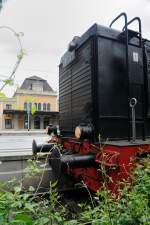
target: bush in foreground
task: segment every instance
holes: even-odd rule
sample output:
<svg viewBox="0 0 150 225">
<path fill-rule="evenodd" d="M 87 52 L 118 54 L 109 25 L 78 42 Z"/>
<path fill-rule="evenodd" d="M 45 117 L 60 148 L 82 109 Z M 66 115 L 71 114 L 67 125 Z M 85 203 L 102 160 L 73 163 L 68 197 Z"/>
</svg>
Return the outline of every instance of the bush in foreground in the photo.
<svg viewBox="0 0 150 225">
<path fill-rule="evenodd" d="M 13 181 L 0 185 L 0 225 L 9 225 L 13 224 L 24 225 L 53 225 L 57 224 L 64 225 L 91 225 L 150 225 L 150 161 L 146 160 L 143 165 L 138 165 L 135 171 L 135 174 L 133 178 L 132 188 L 127 183 L 121 192 L 118 200 L 110 195 L 107 190 L 106 185 L 104 185 L 103 189 L 96 194 L 98 200 L 93 208 L 93 204 L 80 204 L 81 209 L 82 213 L 76 215 L 72 215 L 68 208 L 60 202 L 58 193 L 56 191 L 56 183 L 50 185 L 50 192 L 47 198 L 43 196 L 39 197 L 39 196 L 35 194 L 36 192 L 33 187 L 29 187 L 24 193 L 21 181 L 19 185 Z M 5 191 L 6 189 L 8 190 L 8 186 L 14 186 L 13 191 Z"/>
</svg>

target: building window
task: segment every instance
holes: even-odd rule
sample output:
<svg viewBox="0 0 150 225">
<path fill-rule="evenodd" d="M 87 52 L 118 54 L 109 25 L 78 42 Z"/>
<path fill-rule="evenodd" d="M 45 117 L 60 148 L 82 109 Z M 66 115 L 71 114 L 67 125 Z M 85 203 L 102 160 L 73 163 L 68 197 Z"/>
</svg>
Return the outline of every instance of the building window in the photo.
<svg viewBox="0 0 150 225">
<path fill-rule="evenodd" d="M 37 103 L 34 103 L 35 108 L 37 111 Z"/>
<path fill-rule="evenodd" d="M 43 103 L 43 111 L 46 111 L 46 103 Z"/>
<path fill-rule="evenodd" d="M 34 129 L 40 129 L 40 117 L 36 116 L 34 119 Z"/>
<path fill-rule="evenodd" d="M 32 90 L 32 84 L 30 84 L 29 89 L 30 90 Z"/>
<path fill-rule="evenodd" d="M 5 119 L 5 128 L 8 129 L 12 129 L 12 120 L 10 119 Z"/>
<path fill-rule="evenodd" d="M 38 82 L 33 83 L 32 88 L 33 91 L 39 92 L 43 92 L 43 83 L 41 82 L 36 81 Z"/>
<path fill-rule="evenodd" d="M 46 117 L 44 119 L 43 126 L 45 130 L 46 128 L 49 124 L 49 119 L 50 118 Z"/>
<path fill-rule="evenodd" d="M 11 110 L 12 109 L 12 105 L 10 104 L 6 104 L 6 108 L 7 110 Z"/>
<path fill-rule="evenodd" d="M 25 102 L 24 105 L 24 110 L 27 110 L 27 102 Z"/>
<path fill-rule="evenodd" d="M 32 107 L 32 103 L 29 103 L 29 109 L 31 112 Z"/>
<path fill-rule="evenodd" d="M 47 111 L 50 111 L 50 104 L 48 102 L 47 107 Z"/>
<path fill-rule="evenodd" d="M 28 106 L 29 108 L 30 112 L 32 108 L 32 103 L 31 102 L 29 103 L 25 102 L 24 105 L 24 110 L 28 110 Z"/>
<path fill-rule="evenodd" d="M 38 103 L 38 111 L 41 111 L 41 103 Z"/>
</svg>

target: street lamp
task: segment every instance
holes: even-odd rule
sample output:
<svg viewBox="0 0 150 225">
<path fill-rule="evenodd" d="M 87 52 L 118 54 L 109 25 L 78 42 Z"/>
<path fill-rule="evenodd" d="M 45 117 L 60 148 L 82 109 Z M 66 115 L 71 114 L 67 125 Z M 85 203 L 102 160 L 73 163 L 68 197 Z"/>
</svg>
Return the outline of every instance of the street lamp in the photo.
<svg viewBox="0 0 150 225">
<path fill-rule="evenodd" d="M 27 103 L 27 112 L 28 118 L 27 116 L 28 120 L 27 119 L 28 122 L 28 132 L 30 129 L 30 103 Z"/>
</svg>

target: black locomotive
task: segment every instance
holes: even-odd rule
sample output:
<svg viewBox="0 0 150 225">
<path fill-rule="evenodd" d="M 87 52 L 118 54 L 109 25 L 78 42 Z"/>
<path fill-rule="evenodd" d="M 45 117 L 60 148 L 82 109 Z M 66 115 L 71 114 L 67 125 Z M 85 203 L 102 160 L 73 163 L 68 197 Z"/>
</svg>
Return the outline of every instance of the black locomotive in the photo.
<svg viewBox="0 0 150 225">
<path fill-rule="evenodd" d="M 74 130 L 77 125 L 92 126 L 94 129 L 95 135 L 101 134 L 103 138 L 127 139 L 131 138 L 132 123 L 130 101 L 133 97 L 138 101 L 135 110 L 135 118 L 137 133 L 137 137 L 145 139 L 147 135 L 150 136 L 150 41 L 142 38 L 141 23 L 140 18 L 136 17 L 127 23 L 127 17 L 125 13 L 121 13 L 115 20 L 114 19 L 108 28 L 100 25 L 95 24 L 90 28 L 80 37 L 75 37 L 69 46 L 68 50 L 62 57 L 59 69 L 60 73 L 59 72 L 60 125 L 60 129 L 63 135 L 74 135 Z M 124 20 L 123 29 L 120 31 L 113 29 L 114 24 L 121 16 Z M 128 29 L 129 25 L 134 22 L 136 22 L 138 26 L 138 31 Z"/>
<path fill-rule="evenodd" d="M 60 128 L 60 135 L 58 135 L 55 128 L 50 127 L 49 130 L 53 135 L 48 144 L 39 148 L 34 141 L 33 148 L 33 152 L 46 151 L 50 151 L 50 163 L 55 178 L 59 181 L 63 179 L 63 184 L 68 185 L 68 181 L 74 177 L 75 180 L 84 182 L 91 190 L 96 191 L 102 187 L 103 183 L 103 178 L 99 168 L 102 165 L 106 167 L 107 175 L 112 178 L 108 182 L 107 186 L 112 192 L 116 193 L 119 187 L 121 181 L 129 179 L 131 171 L 135 166 L 137 156 L 144 157 L 150 153 L 150 142 L 148 137 L 150 136 L 150 41 L 142 38 L 141 21 L 137 16 L 128 22 L 126 13 L 122 13 L 111 22 L 110 27 L 106 27 L 95 24 L 90 28 L 80 37 L 74 37 L 69 46 L 67 51 L 61 59 L 59 70 L 59 98 Z M 112 28 L 117 20 L 122 18 L 124 20 L 123 29 L 119 31 Z M 134 21 L 138 26 L 138 31 L 130 30 L 129 27 Z M 61 144 L 62 150 L 56 148 L 56 143 Z M 104 144 L 99 142 L 101 137 L 105 140 Z"/>
</svg>

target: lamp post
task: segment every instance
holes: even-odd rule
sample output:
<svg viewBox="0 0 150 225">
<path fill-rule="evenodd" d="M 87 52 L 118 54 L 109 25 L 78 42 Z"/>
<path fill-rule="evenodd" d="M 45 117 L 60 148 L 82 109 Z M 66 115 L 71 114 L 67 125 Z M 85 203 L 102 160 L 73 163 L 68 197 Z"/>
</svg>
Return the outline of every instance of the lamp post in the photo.
<svg viewBox="0 0 150 225">
<path fill-rule="evenodd" d="M 30 129 L 30 103 L 27 103 L 27 112 L 28 118 L 27 116 L 28 120 L 28 132 Z"/>
</svg>

